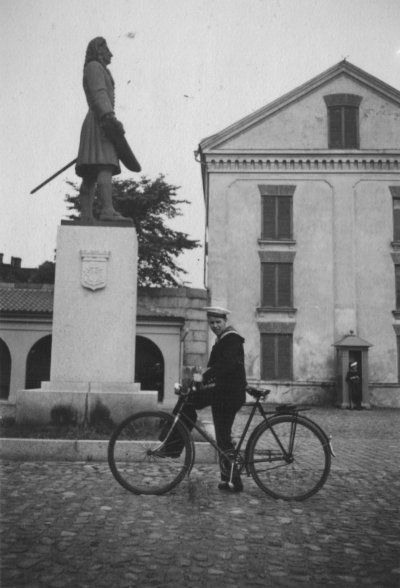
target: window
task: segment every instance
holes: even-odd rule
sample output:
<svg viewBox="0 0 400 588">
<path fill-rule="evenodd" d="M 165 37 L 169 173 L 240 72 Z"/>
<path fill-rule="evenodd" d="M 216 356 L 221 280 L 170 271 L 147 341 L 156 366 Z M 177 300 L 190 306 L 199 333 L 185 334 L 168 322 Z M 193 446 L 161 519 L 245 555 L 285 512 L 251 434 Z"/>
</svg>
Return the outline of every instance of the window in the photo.
<svg viewBox="0 0 400 588">
<path fill-rule="evenodd" d="M 295 186 L 283 185 L 263 185 L 259 187 L 262 199 L 262 217 L 261 238 L 267 240 L 292 240 L 293 236 L 292 223 L 292 203 Z"/>
<path fill-rule="evenodd" d="M 400 187 L 389 187 L 393 197 L 393 225 L 394 229 L 393 238 L 394 241 L 399 242 L 400 240 Z"/>
<path fill-rule="evenodd" d="M 262 218 L 263 222 L 262 231 L 262 239 L 279 240 L 287 240 L 292 239 L 292 197 L 264 196 L 262 198 Z"/>
<path fill-rule="evenodd" d="M 396 309 L 400 311 L 400 265 L 395 264 L 397 265 L 393 266 L 395 267 L 395 277 L 396 297 Z"/>
<path fill-rule="evenodd" d="M 324 97 L 328 110 L 328 145 L 330 149 L 359 149 L 359 107 L 362 97 L 350 94 L 334 94 Z"/>
<path fill-rule="evenodd" d="M 262 273 L 262 291 L 261 300 L 262 307 L 281 308 L 291 308 L 293 305 L 292 287 L 293 263 L 261 263 Z"/>
<path fill-rule="evenodd" d="M 397 344 L 397 356 L 398 374 L 398 382 L 400 382 L 400 336 L 398 335 L 396 336 Z"/>
<path fill-rule="evenodd" d="M 292 380 L 292 334 L 261 333 L 261 380 Z"/>
</svg>

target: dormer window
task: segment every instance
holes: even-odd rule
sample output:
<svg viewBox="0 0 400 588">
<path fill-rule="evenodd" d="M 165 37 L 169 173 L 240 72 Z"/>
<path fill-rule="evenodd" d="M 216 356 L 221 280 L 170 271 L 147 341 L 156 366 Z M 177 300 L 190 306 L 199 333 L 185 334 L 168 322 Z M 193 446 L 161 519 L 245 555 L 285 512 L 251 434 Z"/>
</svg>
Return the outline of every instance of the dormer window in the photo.
<svg viewBox="0 0 400 588">
<path fill-rule="evenodd" d="M 331 149 L 359 149 L 359 108 L 362 98 L 361 96 L 350 94 L 332 94 L 323 97 L 328 108 L 328 147 Z"/>
</svg>

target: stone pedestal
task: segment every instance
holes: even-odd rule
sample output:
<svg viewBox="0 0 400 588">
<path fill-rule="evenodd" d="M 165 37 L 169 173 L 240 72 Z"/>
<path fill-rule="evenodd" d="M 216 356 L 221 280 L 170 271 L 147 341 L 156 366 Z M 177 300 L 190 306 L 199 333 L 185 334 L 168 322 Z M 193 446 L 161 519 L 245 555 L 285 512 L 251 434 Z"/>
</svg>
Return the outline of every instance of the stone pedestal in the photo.
<svg viewBox="0 0 400 588">
<path fill-rule="evenodd" d="M 41 389 L 21 391 L 17 394 L 16 417 L 19 422 L 29 420 L 48 421 L 50 412 L 54 405 L 66 404 L 76 409 L 79 421 L 87 417 L 93 405 L 100 402 L 108 407 L 116 422 L 133 411 L 157 406 L 157 392 L 140 392 L 140 385 L 134 383 L 135 361 L 137 279 L 137 239 L 135 229 L 131 226 L 87 226 L 66 222 L 59 227 L 57 239 L 55 288 L 50 382 L 43 383 Z"/>
</svg>

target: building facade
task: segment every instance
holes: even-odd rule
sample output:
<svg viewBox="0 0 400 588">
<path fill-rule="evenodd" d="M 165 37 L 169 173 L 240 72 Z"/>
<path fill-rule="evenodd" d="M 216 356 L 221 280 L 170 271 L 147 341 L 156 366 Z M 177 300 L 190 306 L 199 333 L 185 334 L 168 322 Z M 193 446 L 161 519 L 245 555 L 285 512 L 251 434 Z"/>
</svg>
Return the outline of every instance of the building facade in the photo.
<svg viewBox="0 0 400 588">
<path fill-rule="evenodd" d="M 179 288 L 139 288 L 136 331 L 136 357 L 131 359 L 135 364 L 135 381 L 141 383 L 141 390 L 158 390 L 158 402 L 167 409 L 175 404 L 174 383 L 186 377 L 196 365 L 205 366 L 207 361 L 207 320 L 203 308 L 207 303 L 207 290 L 183 287 Z M 41 382 L 50 380 L 52 323 L 54 290 L 52 285 L 0 283 L 0 414 L 14 416 L 17 390 L 41 388 Z"/>
<path fill-rule="evenodd" d="M 322 403 L 335 400 L 342 362 L 338 361 L 336 344 L 349 334 L 365 342 L 365 349 L 350 349 L 348 359 L 362 361 L 367 388 L 363 393 L 363 404 L 400 406 L 399 364 L 400 318 L 400 92 L 345 60 L 286 95 L 200 143 L 199 149 L 207 214 L 206 280 L 212 303 L 230 308 L 233 322 L 246 339 L 247 372 L 249 381 L 270 387 L 274 399 Z"/>
</svg>

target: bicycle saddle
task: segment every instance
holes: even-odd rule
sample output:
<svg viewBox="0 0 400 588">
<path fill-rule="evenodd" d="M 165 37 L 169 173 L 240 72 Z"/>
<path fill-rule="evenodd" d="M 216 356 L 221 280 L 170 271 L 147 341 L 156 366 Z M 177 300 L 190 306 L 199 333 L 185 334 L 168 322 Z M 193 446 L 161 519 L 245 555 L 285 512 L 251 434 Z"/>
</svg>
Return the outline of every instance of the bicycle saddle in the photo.
<svg viewBox="0 0 400 588">
<path fill-rule="evenodd" d="M 265 389 L 263 390 L 258 389 L 253 387 L 247 386 L 246 389 L 246 393 L 257 399 L 264 398 L 270 393 L 270 390 Z"/>
</svg>

